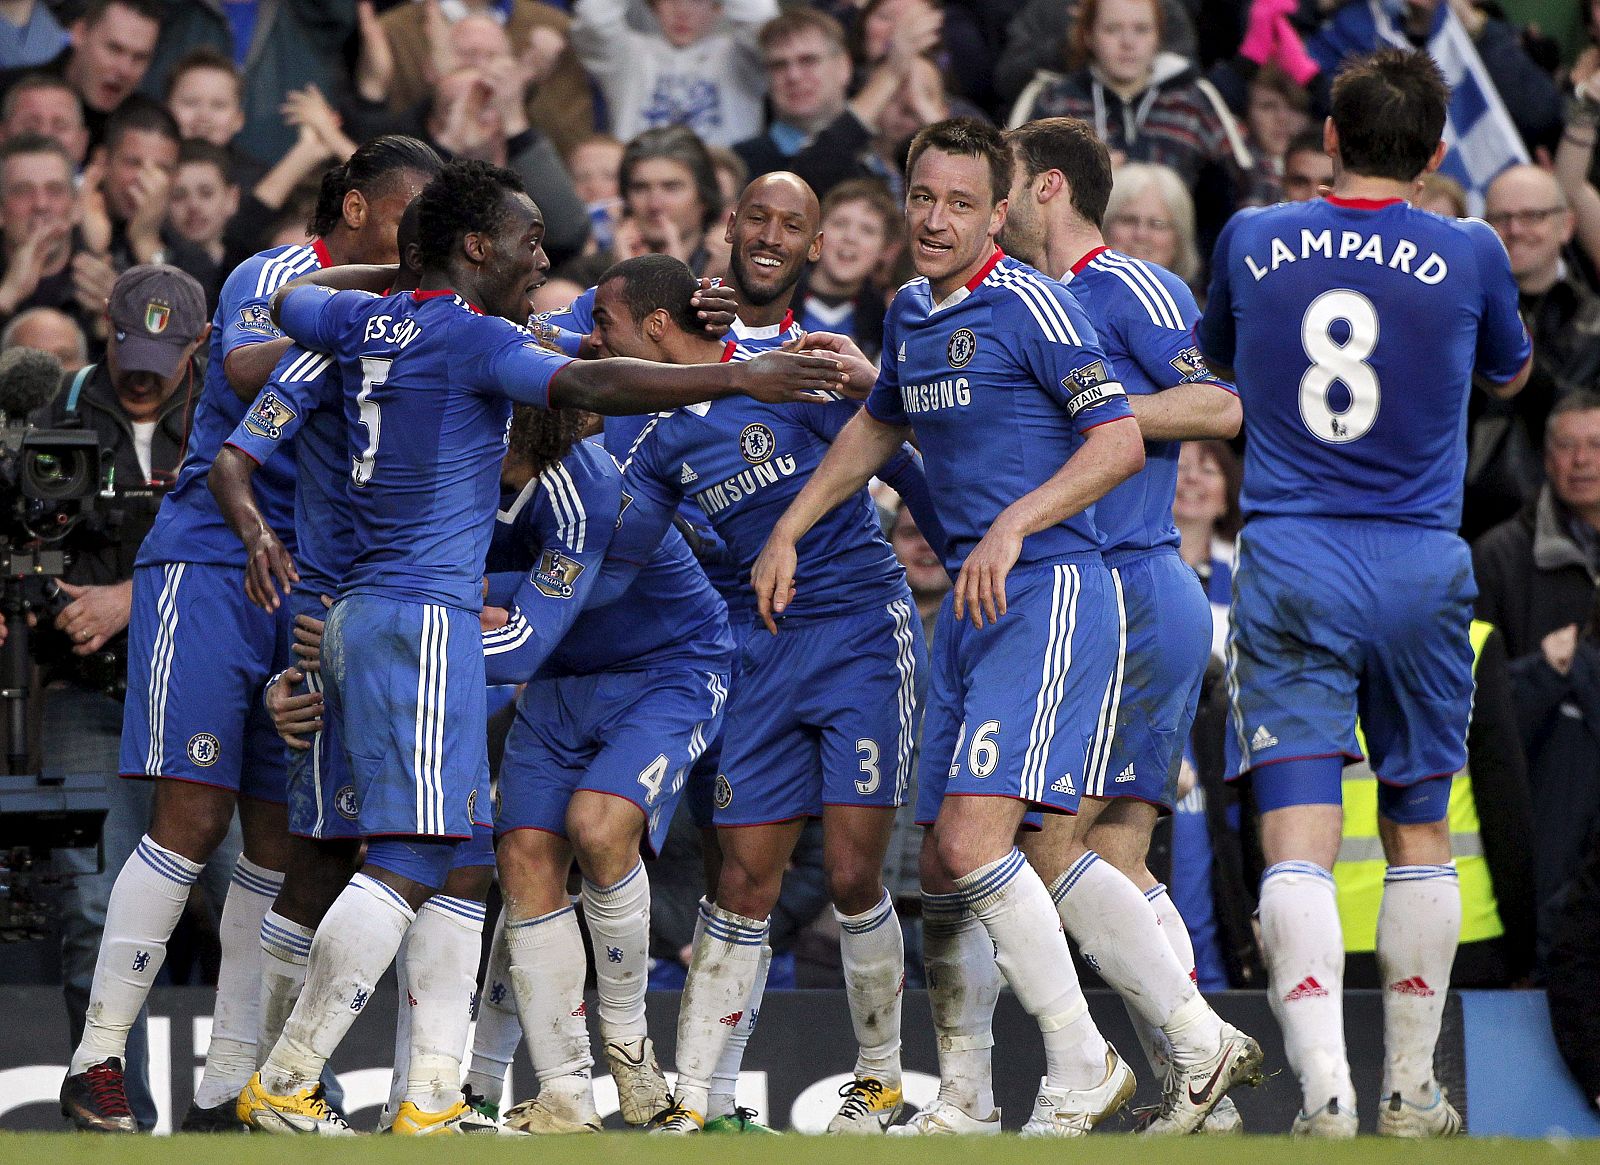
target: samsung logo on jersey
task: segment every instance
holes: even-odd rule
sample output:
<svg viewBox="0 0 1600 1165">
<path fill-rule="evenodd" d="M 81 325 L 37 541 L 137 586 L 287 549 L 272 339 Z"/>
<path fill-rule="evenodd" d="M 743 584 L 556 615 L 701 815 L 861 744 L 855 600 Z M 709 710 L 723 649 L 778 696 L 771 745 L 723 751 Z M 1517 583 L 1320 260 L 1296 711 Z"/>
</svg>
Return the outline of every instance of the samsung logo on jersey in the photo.
<svg viewBox="0 0 1600 1165">
<path fill-rule="evenodd" d="M 796 462 L 791 455 L 781 455 L 754 467 L 694 495 L 695 501 L 709 518 L 767 486 L 796 474 Z"/>
<path fill-rule="evenodd" d="M 1428 286 L 1438 284 L 1448 275 L 1448 266 L 1435 251 L 1413 269 L 1413 262 L 1418 258 L 1419 250 L 1415 243 L 1403 238 L 1393 242 L 1392 250 L 1385 254 L 1385 239 L 1378 234 L 1369 235 L 1347 230 L 1339 232 L 1337 243 L 1330 228 L 1316 232 L 1302 227 L 1297 248 L 1282 237 L 1272 237 L 1270 244 L 1270 253 L 1264 265 L 1248 253 L 1243 258 L 1255 280 L 1259 281 L 1281 266 L 1314 257 L 1373 263 L 1411 275 Z"/>
<path fill-rule="evenodd" d="M 942 380 L 919 385 L 906 385 L 901 388 L 902 406 L 906 413 L 924 413 L 952 407 L 963 407 L 971 403 L 968 378 L 960 377 L 954 379 Z"/>
</svg>

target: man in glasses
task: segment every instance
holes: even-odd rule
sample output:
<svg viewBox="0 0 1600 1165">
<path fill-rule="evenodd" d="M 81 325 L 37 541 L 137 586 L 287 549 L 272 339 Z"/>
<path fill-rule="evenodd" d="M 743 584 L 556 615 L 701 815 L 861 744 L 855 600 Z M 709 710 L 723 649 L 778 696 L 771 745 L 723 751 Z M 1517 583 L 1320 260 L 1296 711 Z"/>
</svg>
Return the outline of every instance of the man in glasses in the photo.
<svg viewBox="0 0 1600 1165">
<path fill-rule="evenodd" d="M 1493 402 L 1475 393 L 1471 439 L 1473 463 L 1483 469 L 1469 481 L 1464 536 L 1469 537 L 1514 514 L 1540 485 L 1539 452 L 1547 418 L 1555 402 L 1576 387 L 1593 386 L 1600 375 L 1600 299 L 1563 255 L 1574 234 L 1575 216 L 1553 175 L 1531 165 L 1517 165 L 1504 170 L 1487 189 L 1484 216 L 1505 244 L 1519 292 L 1519 311 L 1534 341 L 1535 361 L 1526 390 L 1512 401 Z"/>
</svg>

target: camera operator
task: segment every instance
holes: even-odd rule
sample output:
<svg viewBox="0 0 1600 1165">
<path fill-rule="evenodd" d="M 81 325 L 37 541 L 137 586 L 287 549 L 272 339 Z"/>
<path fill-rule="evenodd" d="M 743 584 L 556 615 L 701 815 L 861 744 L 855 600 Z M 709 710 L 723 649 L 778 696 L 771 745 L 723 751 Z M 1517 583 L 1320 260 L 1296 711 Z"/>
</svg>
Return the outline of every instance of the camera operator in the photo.
<svg viewBox="0 0 1600 1165">
<path fill-rule="evenodd" d="M 101 448 L 100 490 L 93 507 L 65 538 L 68 566 L 52 611 L 39 613 L 34 650 L 45 677 L 40 763 L 44 776 L 86 773 L 104 776 L 110 803 L 103 834 L 103 868 L 92 850 L 59 850 L 56 868 L 78 874 L 62 905 L 63 980 L 74 1044 L 80 1037 L 109 895 L 117 873 L 149 825 L 152 784 L 118 779 L 126 668 L 125 649 L 135 555 L 180 467 L 203 371 L 200 354 L 209 332 L 204 291 L 195 279 L 176 267 L 150 264 L 129 268 L 113 284 L 106 311 L 109 333 L 105 361 L 65 375 L 57 398 L 29 418 L 40 428 L 85 428 L 97 434 Z M 154 1123 L 138 1028 L 129 1044 L 128 1097 L 142 1127 Z M 209 899 L 220 904 L 239 847 L 234 835 L 204 875 Z"/>
</svg>

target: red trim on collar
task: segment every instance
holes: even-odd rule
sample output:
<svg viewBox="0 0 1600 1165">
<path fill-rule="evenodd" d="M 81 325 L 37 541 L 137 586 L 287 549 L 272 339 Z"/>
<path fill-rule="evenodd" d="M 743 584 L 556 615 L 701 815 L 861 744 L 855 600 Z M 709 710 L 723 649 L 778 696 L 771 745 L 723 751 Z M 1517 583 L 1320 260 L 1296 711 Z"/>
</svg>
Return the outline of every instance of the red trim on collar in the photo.
<svg viewBox="0 0 1600 1165">
<path fill-rule="evenodd" d="M 319 260 L 320 267 L 325 268 L 335 266 L 323 240 L 319 237 L 313 240 L 310 245 Z"/>
<path fill-rule="evenodd" d="M 1327 202 L 1337 206 L 1353 209 L 1364 210 L 1377 210 L 1405 202 L 1406 200 L 1398 197 L 1378 200 L 1345 198 L 1331 193 L 1324 196 Z"/>
<path fill-rule="evenodd" d="M 786 311 L 786 315 L 780 323 L 779 328 L 780 335 L 791 328 L 794 324 L 795 320 L 794 314 L 792 308 Z"/>
<path fill-rule="evenodd" d="M 723 351 L 719 363 L 725 363 L 732 361 L 737 348 L 737 343 L 733 340 L 729 340 L 725 342 Z"/>
<path fill-rule="evenodd" d="M 991 256 L 978 271 L 965 285 L 968 291 L 975 291 L 993 269 L 1005 256 L 1003 251 L 997 246 Z"/>
<path fill-rule="evenodd" d="M 459 295 L 452 289 L 420 290 L 411 291 L 414 301 L 420 303 L 432 299 L 448 296 L 455 296 Z M 481 315 L 486 314 L 479 308 L 462 297 L 461 301 L 464 306 L 474 313 Z"/>
<path fill-rule="evenodd" d="M 1107 245 L 1103 244 L 1090 250 L 1071 266 L 1070 270 L 1073 275 L 1079 274 L 1090 262 L 1101 254 L 1111 250 Z"/>
</svg>

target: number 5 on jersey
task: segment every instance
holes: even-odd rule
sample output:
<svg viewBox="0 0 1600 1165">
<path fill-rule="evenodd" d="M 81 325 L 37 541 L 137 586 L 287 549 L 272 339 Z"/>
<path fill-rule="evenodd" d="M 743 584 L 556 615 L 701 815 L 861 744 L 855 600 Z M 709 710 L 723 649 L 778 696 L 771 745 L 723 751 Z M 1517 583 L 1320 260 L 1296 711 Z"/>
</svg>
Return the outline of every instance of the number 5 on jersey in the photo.
<svg viewBox="0 0 1600 1165">
<path fill-rule="evenodd" d="M 389 358 L 363 357 L 361 361 L 363 373 L 362 385 L 357 396 L 360 424 L 366 430 L 367 440 L 362 453 L 353 459 L 352 478 L 355 485 L 364 486 L 369 482 L 375 467 L 376 456 L 381 436 L 381 406 L 371 399 L 373 389 L 383 384 L 389 374 L 392 362 Z"/>
</svg>

